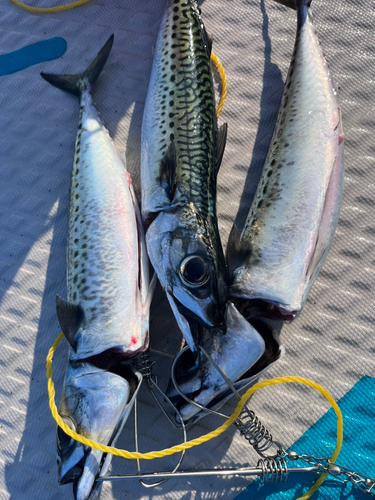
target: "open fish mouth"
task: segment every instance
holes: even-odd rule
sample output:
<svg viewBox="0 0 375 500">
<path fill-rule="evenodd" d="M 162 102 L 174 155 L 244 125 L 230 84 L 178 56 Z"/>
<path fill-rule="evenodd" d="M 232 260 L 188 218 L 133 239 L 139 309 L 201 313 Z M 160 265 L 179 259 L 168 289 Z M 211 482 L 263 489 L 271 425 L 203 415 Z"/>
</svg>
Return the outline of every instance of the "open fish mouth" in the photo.
<svg viewBox="0 0 375 500">
<path fill-rule="evenodd" d="M 262 320 L 253 319 L 250 323 L 241 315 L 232 303 L 228 301 L 227 312 L 227 331 L 226 336 L 212 329 L 203 329 L 203 334 L 196 336 L 201 338 L 199 342 L 211 358 L 227 377 L 237 390 L 249 385 L 283 355 L 283 349 L 275 332 Z M 195 403 L 209 409 L 218 410 L 233 393 L 227 383 L 213 364 L 201 351 L 197 354 L 185 351 L 177 361 L 174 374 L 178 389 L 193 402 L 189 403 L 179 394 L 171 380 L 167 392 L 169 396 L 181 415 L 185 423 L 194 422 L 208 413 L 194 404 Z"/>
<path fill-rule="evenodd" d="M 61 400 L 59 412 L 68 427 L 87 438 L 108 445 L 114 445 L 125 424 L 133 405 L 142 380 L 141 374 L 136 372 L 125 363 L 119 363 L 113 366 L 109 372 L 93 365 L 85 360 L 84 362 L 69 362 L 64 389 Z M 60 484 L 65 484 L 73 482 L 73 491 L 75 500 L 93 500 L 99 498 L 101 485 L 95 482 L 97 477 L 106 473 L 110 464 L 112 456 L 91 448 L 70 438 L 59 426 L 57 432 L 58 470 L 58 479 Z"/>
<path fill-rule="evenodd" d="M 249 321 L 263 318 L 267 318 L 272 320 L 291 321 L 296 318 L 300 311 L 300 309 L 293 310 L 289 310 L 277 303 L 270 302 L 259 299 L 245 299 L 232 296 L 232 299 L 240 313 Z"/>
</svg>

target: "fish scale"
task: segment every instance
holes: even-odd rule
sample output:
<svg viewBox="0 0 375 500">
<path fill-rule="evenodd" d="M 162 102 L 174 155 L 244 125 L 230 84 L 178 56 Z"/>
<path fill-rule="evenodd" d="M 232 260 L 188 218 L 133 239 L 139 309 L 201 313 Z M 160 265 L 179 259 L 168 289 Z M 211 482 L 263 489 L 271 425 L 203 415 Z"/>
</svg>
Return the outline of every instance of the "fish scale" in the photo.
<svg viewBox="0 0 375 500">
<path fill-rule="evenodd" d="M 234 276 L 232 290 L 233 296 L 250 299 L 260 299 L 274 304 L 289 315 L 294 315 L 300 310 L 329 250 L 337 223 L 342 195 L 344 166 L 343 157 L 343 138 L 341 116 L 335 88 L 322 50 L 318 41 L 309 8 L 310 0 L 297 0 L 298 24 L 295 46 L 276 125 L 260 182 L 246 223 L 239 242 L 235 242 L 235 230 L 231 235 L 228 254 L 228 261 Z M 243 261 L 236 269 L 236 258 Z"/>
<path fill-rule="evenodd" d="M 53 85 L 80 98 L 80 112 L 71 179 L 68 241 L 67 250 L 67 301 L 57 295 L 56 306 L 60 326 L 69 344 L 69 358 L 60 401 L 59 413 L 67 427 L 88 438 L 108 445 L 114 445 L 131 411 L 143 377 L 122 361 L 127 357 L 133 357 L 148 348 L 149 310 L 155 279 L 149 285 L 147 256 L 140 213 L 136 202 L 130 176 L 107 131 L 101 122 L 93 104 L 90 92 L 106 62 L 113 43 L 113 34 L 85 71 L 75 75 L 56 75 L 42 73 L 43 78 Z M 60 485 L 73 482 L 74 499 L 85 500 L 99 498 L 101 486 L 95 482 L 96 477 L 107 472 L 112 456 L 78 443 L 57 427 L 58 477 Z"/>
<path fill-rule="evenodd" d="M 147 228 L 146 241 L 149 257 L 161 284 L 165 291 L 177 321 L 191 349 L 195 350 L 194 341 L 187 318 L 198 319 L 205 325 L 225 329 L 226 275 L 225 262 L 220 240 L 216 215 L 216 178 L 224 150 L 226 137 L 226 124 L 218 132 L 210 61 L 211 49 L 196 0 L 169 0 L 161 24 L 158 36 L 142 124 L 142 214 Z"/>
<path fill-rule="evenodd" d="M 125 332 L 132 330 L 138 338 L 139 334 L 133 321 L 141 315 L 140 303 L 134 302 L 135 288 L 129 287 L 129 283 L 138 284 L 138 265 L 134 265 L 138 260 L 138 246 L 137 225 L 129 185 L 129 178 L 123 165 L 106 130 L 100 122 L 88 92 L 84 92 L 82 96 L 80 114 L 72 174 L 67 255 L 67 278 L 68 300 L 74 304 L 80 304 L 84 309 L 88 331 L 78 349 L 72 356 L 77 359 L 90 355 L 94 355 L 112 347 L 127 350 L 141 346 L 132 346 L 132 341 L 125 339 Z M 99 339 L 89 333 L 91 326 L 96 331 L 104 330 L 107 334 Z"/>
<path fill-rule="evenodd" d="M 160 162 L 171 140 L 175 143 L 178 164 L 176 174 L 176 182 L 182 195 L 180 204 L 191 201 L 204 217 L 215 215 L 215 197 L 209 194 L 216 189 L 216 112 L 210 65 L 210 54 L 205 48 L 199 10 L 193 1 L 177 0 L 170 4 L 163 19 L 164 29 L 160 31 L 155 52 L 154 69 L 150 84 L 158 89 L 148 99 L 143 125 L 143 135 L 151 133 L 156 136 L 153 145 L 143 149 L 143 155 L 147 155 L 147 170 L 143 169 L 142 174 L 145 178 L 142 202 L 143 213 L 153 213 L 158 211 L 170 202 L 166 197 L 158 182 Z"/>
</svg>

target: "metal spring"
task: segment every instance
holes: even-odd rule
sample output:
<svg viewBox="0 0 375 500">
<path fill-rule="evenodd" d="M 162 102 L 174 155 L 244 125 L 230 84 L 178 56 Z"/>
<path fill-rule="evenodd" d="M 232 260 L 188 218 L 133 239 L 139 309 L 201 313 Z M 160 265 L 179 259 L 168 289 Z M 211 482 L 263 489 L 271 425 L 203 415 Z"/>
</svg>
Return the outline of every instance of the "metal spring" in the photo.
<svg viewBox="0 0 375 500">
<path fill-rule="evenodd" d="M 257 468 L 261 468 L 262 470 L 260 473 L 258 478 L 260 483 L 263 484 L 273 482 L 286 483 L 288 476 L 288 471 L 287 464 L 284 458 L 279 458 L 277 459 L 264 459 L 259 460 L 257 464 Z"/>
<path fill-rule="evenodd" d="M 236 427 L 254 449 L 258 452 L 262 452 L 270 448 L 273 443 L 273 439 L 272 434 L 268 431 L 254 412 L 245 407 L 242 411 L 235 423 Z"/>
<path fill-rule="evenodd" d="M 152 379 L 152 368 L 155 363 L 155 361 L 151 361 L 149 351 L 146 351 L 143 353 L 137 358 L 133 360 L 133 364 L 138 371 L 142 374 L 144 380 L 147 381 Z"/>
</svg>

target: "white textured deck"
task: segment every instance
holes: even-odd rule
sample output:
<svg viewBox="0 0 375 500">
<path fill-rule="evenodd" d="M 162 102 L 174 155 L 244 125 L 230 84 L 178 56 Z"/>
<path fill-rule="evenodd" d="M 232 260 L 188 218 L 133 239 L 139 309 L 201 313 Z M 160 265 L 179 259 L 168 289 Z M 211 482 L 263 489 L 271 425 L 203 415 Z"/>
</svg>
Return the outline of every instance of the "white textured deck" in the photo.
<svg viewBox="0 0 375 500">
<path fill-rule="evenodd" d="M 44 368 L 47 351 L 60 331 L 54 307 L 56 292 L 65 297 L 65 253 L 70 175 L 78 115 L 77 99 L 56 89 L 40 78 L 39 72 L 74 73 L 86 68 L 111 33 L 115 33 L 114 47 L 94 92 L 94 101 L 119 150 L 125 151 L 128 167 L 139 195 L 140 145 L 141 123 L 156 36 L 165 0 L 93 0 L 80 8 L 58 14 L 34 15 L 21 10 L 7 0 L 0 0 L 0 53 L 5 53 L 40 40 L 62 35 L 69 45 L 63 58 L 34 66 L 21 72 L 0 78 L 0 418 L 0 500 L 47 500 L 72 498 L 71 486 L 58 487 L 55 452 L 55 424 L 49 412 Z M 302 375 L 326 386 L 338 400 L 364 375 L 375 376 L 374 346 L 375 232 L 375 19 L 371 0 L 313 0 L 316 27 L 339 89 L 345 134 L 346 175 L 341 217 L 331 251 L 300 318 L 282 329 L 281 338 L 287 354 L 267 375 Z M 228 79 L 228 97 L 219 122 L 228 121 L 228 143 L 219 175 L 218 204 L 220 228 L 224 244 L 237 213 L 245 216 L 267 152 L 294 43 L 295 14 L 269 0 L 205 0 L 202 7 L 206 30 L 214 36 L 214 50 L 224 64 Z M 288 447 L 329 408 L 321 398 L 304 388 L 280 386 L 255 394 L 251 405 L 278 439 Z M 144 490 L 138 482 L 105 484 L 101 499 L 184 499 L 233 498 L 248 485 L 247 479 L 173 479 L 155 490 Z M 187 454 L 184 467 L 256 463 L 256 455 L 233 430 Z M 181 440 L 179 434 L 171 435 L 168 425 L 143 391 L 141 395 L 141 451 L 163 448 Z M 152 312 L 152 337 L 176 338 L 179 334 L 168 305 L 159 289 Z M 66 361 L 65 346 L 58 351 L 54 365 L 56 386 L 61 387 Z M 189 433 L 192 438 L 222 422 L 207 417 Z M 118 444 L 131 449 L 131 420 Z M 114 459 L 112 471 L 116 474 L 135 466 Z M 33 0 L 34 5 L 49 6 L 53 0 Z M 155 465 L 163 470 L 165 462 Z"/>
</svg>

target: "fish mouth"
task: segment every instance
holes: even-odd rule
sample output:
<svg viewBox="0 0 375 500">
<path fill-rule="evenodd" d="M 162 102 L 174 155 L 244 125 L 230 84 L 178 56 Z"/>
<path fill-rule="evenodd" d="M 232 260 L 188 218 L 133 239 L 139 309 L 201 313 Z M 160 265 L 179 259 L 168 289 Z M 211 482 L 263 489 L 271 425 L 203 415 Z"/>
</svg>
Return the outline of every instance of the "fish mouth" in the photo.
<svg viewBox="0 0 375 500">
<path fill-rule="evenodd" d="M 279 341 L 276 332 L 265 322 L 259 319 L 252 319 L 250 322 L 251 326 L 259 333 L 264 342 L 265 348 L 263 353 L 257 361 L 241 376 L 235 381 L 232 382 L 237 391 L 253 382 L 270 366 L 283 356 L 284 350 Z M 179 385 L 180 390 L 190 399 L 194 401 L 199 398 L 200 392 L 207 387 L 204 386 L 204 378 L 199 377 L 199 373 L 201 362 L 204 358 L 201 353 L 194 355 L 188 351 L 185 351 L 180 358 L 176 366 L 176 379 Z M 193 423 L 208 414 L 203 410 L 198 411 L 194 407 L 178 394 L 171 380 L 170 382 L 167 391 L 169 397 L 181 415 L 186 425 Z M 223 390 L 204 405 L 207 409 L 218 410 L 233 393 L 229 387 L 225 386 Z M 191 391 L 184 391 L 184 385 L 191 388 Z M 180 418 L 176 416 L 178 422 Z"/>
<path fill-rule="evenodd" d="M 59 466 L 58 477 L 58 481 L 60 485 L 65 485 L 73 482 L 73 492 L 75 500 L 84 498 L 86 500 L 90 499 L 91 500 L 95 498 L 95 490 L 97 490 L 96 482 L 94 480 L 92 487 L 90 484 L 88 492 L 82 492 L 83 488 L 80 484 L 82 476 L 84 475 L 85 471 L 92 474 L 92 476 L 96 477 L 100 476 L 107 456 L 107 454 L 103 453 L 99 462 L 95 456 L 93 461 L 92 451 L 93 450 L 77 442 L 77 447 L 83 449 L 84 454 L 78 463 L 68 470 L 64 466 L 67 462 L 62 462 L 62 467 Z M 57 432 L 64 433 L 59 427 Z"/>
<path fill-rule="evenodd" d="M 214 328 L 218 330 L 223 334 L 225 334 L 227 329 L 226 324 L 226 312 L 222 310 L 222 308 L 211 303 L 206 313 L 203 317 L 197 315 L 190 309 L 185 306 L 174 296 L 174 300 L 180 313 L 185 316 L 188 320 L 192 330 L 191 323 L 196 322 L 204 326 Z"/>
<path fill-rule="evenodd" d="M 57 465 L 58 463 L 58 481 L 61 486 L 72 482 L 82 475 L 84 465 L 85 449 L 83 444 L 76 441 L 71 438 L 58 426 L 56 436 L 58 452 Z M 62 416 L 64 423 L 66 423 L 66 419 Z"/>
<path fill-rule="evenodd" d="M 82 470 L 80 476 L 74 478 L 73 485 L 73 492 L 74 500 L 95 500 L 99 499 L 102 483 L 94 481 L 100 475 L 102 470 L 103 470 L 107 454 L 98 453 L 94 453 L 94 450 L 88 448 L 84 463 L 82 463 Z M 97 455 L 102 454 L 101 458 Z"/>
<path fill-rule="evenodd" d="M 60 412 L 64 422 L 68 427 L 89 438 L 109 446 L 114 445 L 126 422 L 142 380 L 141 374 L 135 371 L 123 360 L 111 366 L 109 370 L 104 370 L 84 360 L 80 362 L 69 362 L 67 376 L 68 382 L 64 385 L 63 406 Z M 58 478 L 59 484 L 73 483 L 73 492 L 75 500 L 95 500 L 100 498 L 101 483 L 96 482 L 97 477 L 105 474 L 109 466 L 112 456 L 87 446 L 70 438 L 59 426 L 57 432 L 58 468 Z M 91 414 L 86 410 L 91 407 Z M 102 394 L 100 384 L 104 388 Z"/>
<path fill-rule="evenodd" d="M 101 353 L 91 356 L 75 360 L 76 363 L 82 362 L 89 363 L 94 366 L 100 369 L 114 373 L 118 374 L 116 370 L 121 366 L 121 363 L 131 359 L 137 356 L 147 350 L 148 346 L 148 333 L 147 335 L 146 342 L 139 349 L 132 351 L 123 351 L 121 347 L 113 347 L 101 352 Z"/>
<path fill-rule="evenodd" d="M 204 320 L 182 304 L 176 297 L 167 292 L 167 297 L 173 313 L 178 325 L 185 340 L 191 351 L 196 351 L 196 342 L 199 337 L 198 331 L 195 325 L 199 325 L 207 327 L 213 327 L 211 323 Z M 226 331 L 226 323 L 221 321 L 220 320 L 218 330 L 225 335 Z"/>
<path fill-rule="evenodd" d="M 280 305 L 260 299 L 239 298 L 238 296 L 232 296 L 231 299 L 235 304 L 239 312 L 250 322 L 254 319 L 268 318 L 268 319 L 280 321 L 293 321 L 301 310 L 288 310 Z"/>
</svg>

